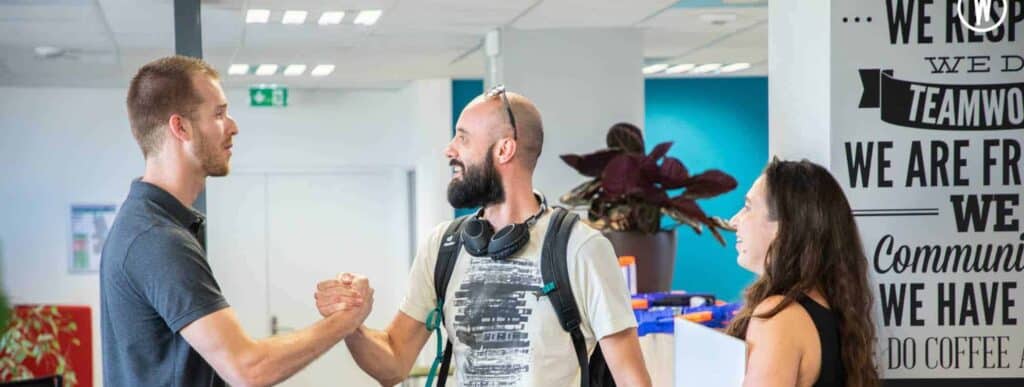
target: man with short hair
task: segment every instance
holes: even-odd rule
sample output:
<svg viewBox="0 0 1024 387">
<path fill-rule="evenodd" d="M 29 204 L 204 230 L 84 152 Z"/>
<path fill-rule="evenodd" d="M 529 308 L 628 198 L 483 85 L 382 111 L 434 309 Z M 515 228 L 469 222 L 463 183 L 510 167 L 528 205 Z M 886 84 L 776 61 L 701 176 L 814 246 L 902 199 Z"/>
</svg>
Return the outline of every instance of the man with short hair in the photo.
<svg viewBox="0 0 1024 387">
<path fill-rule="evenodd" d="M 455 208 L 483 207 L 470 221 L 495 233 L 489 244 L 498 244 L 504 227 L 514 225 L 505 237 L 523 229 L 529 238 L 500 249 L 488 247 L 486 253 L 469 253 L 474 248 L 462 233 L 465 248 L 461 248 L 440 306 L 447 336 L 453 343 L 456 386 L 579 386 L 580 368 L 570 333 L 564 331 L 544 289 L 541 271 L 542 248 L 553 213 L 533 190 L 533 174 L 544 143 L 540 112 L 527 98 L 498 88 L 473 100 L 458 118 L 455 135 L 444 151 L 455 173 L 448 187 L 448 201 Z M 597 230 L 578 222 L 570 231 L 565 258 L 572 295 L 579 310 L 582 334 L 589 357 L 599 344 L 612 375 L 619 386 L 651 386 L 651 382 L 642 358 L 630 297 L 611 243 Z M 420 245 L 409 276 L 409 290 L 396 316 L 384 331 L 361 327 L 344 341 L 359 366 L 383 385 L 393 385 L 405 379 L 430 334 L 425 324 L 436 317 L 435 267 L 442 244 L 458 246 L 458 242 L 441 240 L 450 223 L 443 223 Z M 322 281 L 315 296 L 321 314 L 328 316 L 346 302 L 352 287 L 343 279 Z"/>
<path fill-rule="evenodd" d="M 369 314 L 373 293 L 364 277 L 347 277 L 349 303 L 338 312 L 300 331 L 256 341 L 244 332 L 232 308 L 226 303 L 206 258 L 203 215 L 191 208 L 209 176 L 225 176 L 229 173 L 232 139 L 239 131 L 231 115 L 216 70 L 199 59 L 171 56 L 145 64 L 132 79 L 126 100 L 132 132 L 145 158 L 145 175 L 134 181 L 109 234 L 103 250 L 100 271 L 102 341 L 105 386 L 247 386 L 276 384 L 299 371 L 356 329 Z"/>
</svg>

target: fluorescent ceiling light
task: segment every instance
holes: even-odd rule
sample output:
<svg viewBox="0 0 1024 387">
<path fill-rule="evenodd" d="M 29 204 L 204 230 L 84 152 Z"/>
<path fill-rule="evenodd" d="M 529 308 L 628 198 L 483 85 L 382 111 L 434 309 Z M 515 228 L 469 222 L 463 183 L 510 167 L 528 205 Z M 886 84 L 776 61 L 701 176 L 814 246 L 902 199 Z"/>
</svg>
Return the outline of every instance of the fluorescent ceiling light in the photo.
<svg viewBox="0 0 1024 387">
<path fill-rule="evenodd" d="M 282 18 L 282 24 L 303 24 L 307 16 L 307 11 L 297 10 L 286 10 Z"/>
<path fill-rule="evenodd" d="M 335 65 L 331 64 L 319 64 L 309 73 L 313 76 L 325 76 L 330 74 L 335 70 Z"/>
<path fill-rule="evenodd" d="M 728 73 L 740 71 L 748 69 L 751 67 L 750 63 L 743 62 L 739 62 L 724 66 L 719 71 L 723 73 Z"/>
<path fill-rule="evenodd" d="M 684 73 L 694 69 L 695 65 L 693 64 L 681 64 L 668 68 L 665 72 L 668 74 L 673 74 Z"/>
<path fill-rule="evenodd" d="M 354 21 L 354 24 L 363 25 L 367 25 L 367 26 L 375 24 L 382 15 L 382 10 L 365 10 L 359 12 Z"/>
<path fill-rule="evenodd" d="M 286 67 L 283 73 L 286 76 L 295 76 L 302 75 L 305 71 L 307 66 L 303 64 L 291 64 Z"/>
<path fill-rule="evenodd" d="M 270 15 L 270 10 L 264 9 L 248 9 L 246 16 L 246 23 L 268 23 Z"/>
<path fill-rule="evenodd" d="M 249 69 L 249 64 L 232 64 L 228 70 L 228 75 L 244 75 L 248 73 Z"/>
<path fill-rule="evenodd" d="M 335 25 L 340 24 L 343 18 L 344 18 L 345 12 L 339 11 L 329 11 L 327 12 L 323 12 L 321 16 L 318 21 L 318 25 Z"/>
<path fill-rule="evenodd" d="M 693 69 L 692 73 L 696 74 L 700 74 L 712 72 L 720 69 L 722 65 L 718 63 L 712 63 L 710 64 L 704 64 L 697 67 Z"/>
<path fill-rule="evenodd" d="M 263 76 L 271 75 L 275 74 L 279 66 L 275 64 L 260 64 L 256 70 L 255 74 Z"/>
<path fill-rule="evenodd" d="M 652 74 L 658 73 L 668 68 L 668 64 L 660 63 L 659 64 L 655 64 L 643 67 L 643 74 L 647 75 Z"/>
</svg>

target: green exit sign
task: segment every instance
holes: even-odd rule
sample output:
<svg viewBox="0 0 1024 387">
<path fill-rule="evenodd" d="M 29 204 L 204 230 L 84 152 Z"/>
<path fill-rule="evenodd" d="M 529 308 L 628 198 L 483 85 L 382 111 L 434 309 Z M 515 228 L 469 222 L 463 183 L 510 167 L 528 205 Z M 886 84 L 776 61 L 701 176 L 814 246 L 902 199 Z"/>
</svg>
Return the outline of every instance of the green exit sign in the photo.
<svg viewBox="0 0 1024 387">
<path fill-rule="evenodd" d="M 288 91 L 287 87 L 276 85 L 259 85 L 257 86 L 251 86 L 249 90 L 250 102 L 250 106 L 259 107 L 287 107 Z"/>
</svg>

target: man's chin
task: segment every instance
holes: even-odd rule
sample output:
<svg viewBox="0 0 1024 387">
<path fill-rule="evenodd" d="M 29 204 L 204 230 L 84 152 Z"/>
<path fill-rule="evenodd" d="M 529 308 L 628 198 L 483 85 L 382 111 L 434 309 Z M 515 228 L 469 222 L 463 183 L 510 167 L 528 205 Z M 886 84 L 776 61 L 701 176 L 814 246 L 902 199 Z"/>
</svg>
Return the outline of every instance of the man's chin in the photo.
<svg viewBox="0 0 1024 387">
<path fill-rule="evenodd" d="M 230 165 L 225 165 L 223 166 L 207 170 L 207 175 L 210 177 L 223 177 L 228 175 L 230 171 Z"/>
</svg>

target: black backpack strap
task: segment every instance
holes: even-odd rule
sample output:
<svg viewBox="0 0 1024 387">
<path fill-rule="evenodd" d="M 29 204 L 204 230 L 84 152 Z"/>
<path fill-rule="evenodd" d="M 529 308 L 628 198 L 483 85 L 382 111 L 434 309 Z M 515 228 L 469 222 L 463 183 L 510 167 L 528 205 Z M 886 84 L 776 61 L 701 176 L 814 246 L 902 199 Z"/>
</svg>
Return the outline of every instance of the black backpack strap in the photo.
<svg viewBox="0 0 1024 387">
<path fill-rule="evenodd" d="M 440 323 L 443 327 L 444 316 L 443 311 L 444 297 L 460 253 L 462 248 L 461 235 L 461 228 L 464 221 L 473 215 L 468 215 L 453 220 L 446 230 L 442 237 L 434 270 L 434 280 L 435 294 L 437 301 L 437 311 L 440 316 Z M 452 353 L 452 341 L 447 339 L 437 376 L 437 382 L 436 386 L 441 387 L 445 385 L 449 372 Z M 441 340 L 439 332 L 436 340 Z"/>
<path fill-rule="evenodd" d="M 541 272 L 544 285 L 543 291 L 548 297 L 555 310 L 563 330 L 569 332 L 580 368 L 580 377 L 581 386 L 585 387 L 590 386 L 589 364 L 584 336 L 580 328 L 581 316 L 572 291 L 567 264 L 567 254 L 568 242 L 574 226 L 580 217 L 562 208 L 556 208 L 551 220 L 543 246 L 541 262 Z"/>
<path fill-rule="evenodd" d="M 452 274 L 462 247 L 461 234 L 461 225 L 472 215 L 468 215 L 455 219 L 450 223 L 442 237 L 434 270 L 434 279 L 435 295 L 438 300 L 443 300 Z"/>
<path fill-rule="evenodd" d="M 445 347 L 440 371 L 439 371 L 436 387 L 442 387 L 446 385 L 446 381 L 449 374 L 450 366 L 452 355 L 453 350 L 451 341 L 448 340 Z"/>
</svg>

